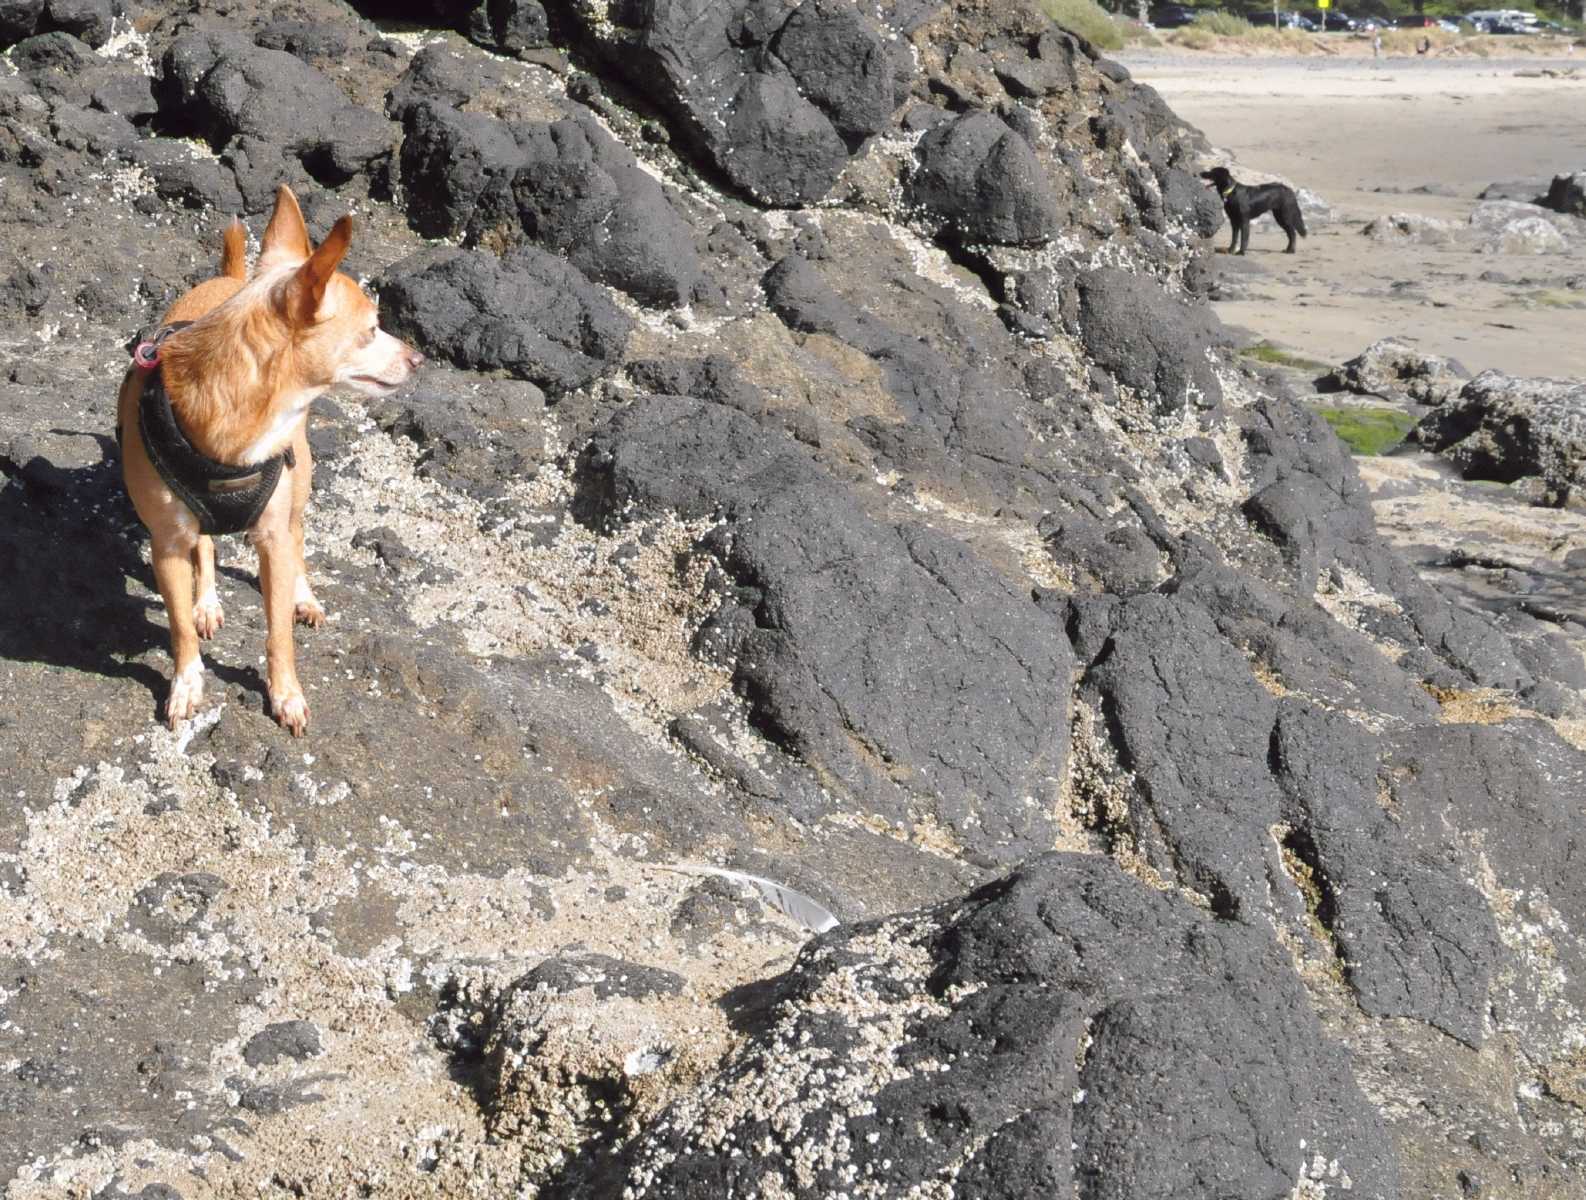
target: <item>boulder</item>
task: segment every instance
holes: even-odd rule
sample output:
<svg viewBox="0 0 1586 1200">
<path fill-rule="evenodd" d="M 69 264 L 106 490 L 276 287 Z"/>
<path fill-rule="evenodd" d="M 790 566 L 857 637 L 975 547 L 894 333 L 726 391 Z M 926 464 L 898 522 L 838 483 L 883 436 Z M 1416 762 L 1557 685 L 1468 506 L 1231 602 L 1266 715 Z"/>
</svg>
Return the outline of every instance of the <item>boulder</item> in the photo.
<svg viewBox="0 0 1586 1200">
<path fill-rule="evenodd" d="M 608 22 L 593 9 L 576 8 L 571 11 L 600 57 L 650 101 L 673 116 L 677 133 L 694 146 L 736 189 L 766 204 L 799 205 L 819 200 L 831 189 L 853 149 L 887 123 L 901 95 L 899 80 L 914 73 L 911 61 L 865 9 L 849 0 L 805 0 L 804 4 L 766 3 L 744 7 L 726 0 L 686 3 L 682 0 L 660 0 L 653 4 L 626 6 Z"/>
<path fill-rule="evenodd" d="M 794 332 L 827 334 L 854 345 L 881 367 L 885 386 L 907 424 L 907 429 L 932 448 L 948 448 L 995 486 L 1007 487 L 1009 474 L 1023 465 L 1031 439 L 1018 418 L 1016 394 L 989 374 L 973 366 L 955 365 L 920 337 L 912 337 L 839 297 L 814 263 L 796 253 L 784 257 L 762 277 L 761 284 L 773 312 Z M 893 438 L 880 422 L 860 420 L 853 423 L 855 433 L 874 450 Z"/>
<path fill-rule="evenodd" d="M 385 270 L 374 283 L 381 299 L 383 326 L 426 351 L 473 370 L 502 371 L 534 383 L 553 398 L 615 371 L 632 324 L 604 293 L 566 262 L 534 247 L 522 246 L 498 259 L 488 253 L 447 248 L 419 252 Z"/>
<path fill-rule="evenodd" d="M 1048 795 L 1068 740 L 1066 695 L 1071 656 L 1060 629 L 1028 599 L 953 540 L 923 525 L 878 521 L 827 471 L 789 441 L 727 406 L 674 397 L 649 397 L 636 402 L 596 432 L 580 463 L 578 513 L 598 528 L 673 512 L 684 521 L 717 515 L 723 522 L 699 546 L 733 582 L 734 592 L 700 632 L 708 640 L 714 629 L 754 725 L 768 741 L 812 769 L 846 809 L 908 822 L 925 813 L 978 853 L 1006 861 L 1031 853 L 1053 834 L 1045 805 L 1025 798 Z"/>
<path fill-rule="evenodd" d="M 541 48 L 550 45 L 549 23 L 545 10 L 538 0 L 488 0 L 468 13 L 459 26 L 459 31 L 480 46 L 502 54 L 513 55 L 525 50 Z"/>
<path fill-rule="evenodd" d="M 255 44 L 268 49 L 285 51 L 312 65 L 315 59 L 322 58 L 338 59 L 347 53 L 349 46 L 349 35 L 346 27 L 327 21 L 308 21 L 290 17 L 283 13 L 277 13 L 272 19 L 254 38 Z"/>
<path fill-rule="evenodd" d="M 769 42 L 770 51 L 788 67 L 801 93 L 826 115 L 839 136 L 858 140 L 885 129 L 895 105 L 893 59 L 880 32 L 863 18 L 858 7 L 847 0 L 803 0 Z"/>
<path fill-rule="evenodd" d="M 1079 298 L 1078 323 L 1083 344 L 1093 360 L 1161 413 L 1172 413 L 1189 406 L 1206 409 L 1222 401 L 1223 391 L 1207 355 L 1222 337 L 1220 323 L 1208 305 L 1190 306 L 1170 296 L 1154 281 L 1112 268 L 1102 268 L 1081 273 L 1075 280 Z"/>
<path fill-rule="evenodd" d="M 1152 1195 L 1285 1196 L 1323 1178 L 1357 1196 L 1386 1199 L 1400 1193 L 1391 1139 L 1361 1094 L 1343 1054 L 1326 1038 L 1285 952 L 1266 929 L 1211 919 L 1175 893 L 1152 890 L 1100 855 L 1047 854 L 960 900 L 928 910 L 836 930 L 809 946 L 782 980 L 767 1022 L 713 1080 L 677 1102 L 643 1130 L 609 1188 L 638 1200 L 739 1194 L 810 1199 L 854 1190 L 853 1180 L 877 1180 L 876 1195 L 965 1195 L 995 1200 L 1076 1194 L 1106 1200 Z"/>
<path fill-rule="evenodd" d="M 206 140 L 217 153 L 236 137 L 245 136 L 278 146 L 299 160 L 312 177 L 331 186 L 339 185 L 391 153 L 401 130 L 370 110 L 351 104 L 327 78 L 289 52 L 261 47 L 236 32 L 220 31 L 182 35 L 164 52 L 154 91 L 162 112 L 173 123 Z"/>
<path fill-rule="evenodd" d="M 1477 253 L 1494 254 L 1567 254 L 1571 245 L 1563 234 L 1550 222 L 1540 217 L 1527 217 L 1509 222 L 1494 230 L 1477 248 Z"/>
<path fill-rule="evenodd" d="M 1413 213 L 1403 212 L 1381 216 L 1367 223 L 1361 231 L 1364 236 L 1380 242 L 1407 244 L 1442 245 L 1452 244 L 1456 239 L 1458 227 L 1451 223 Z"/>
<path fill-rule="evenodd" d="M 1536 203 L 1556 212 L 1586 218 L 1586 171 L 1554 176 L 1545 195 L 1537 199 Z"/>
<path fill-rule="evenodd" d="M 47 0 L 43 14 L 42 27 L 62 30 L 96 49 L 111 40 L 113 19 L 124 14 L 124 8 L 120 0 Z"/>
<path fill-rule="evenodd" d="M 1376 341 L 1360 355 L 1346 362 L 1331 374 L 1330 385 L 1357 393 L 1374 395 L 1397 402 L 1429 406 L 1439 405 L 1454 398 L 1472 376 L 1457 360 L 1423 353 L 1394 337 Z"/>
<path fill-rule="evenodd" d="M 990 113 L 979 109 L 927 132 L 916 149 L 918 163 L 905 188 L 905 200 L 945 224 L 961 240 L 1033 247 L 1049 241 L 1060 229 L 1064 213 L 1045 170 L 1025 138 Z"/>
<path fill-rule="evenodd" d="M 37 31 L 45 6 L 45 0 L 0 0 L 0 42 L 8 46 L 31 36 Z"/>
<path fill-rule="evenodd" d="M 526 239 L 565 258 L 594 280 L 619 288 L 647 305 L 673 306 L 714 297 L 694 249 L 691 231 L 670 204 L 660 184 L 590 116 L 581 114 L 558 122 L 502 122 L 480 113 L 459 111 L 435 100 L 406 100 L 401 168 L 410 199 L 409 222 L 426 236 L 445 237 L 464 232 L 469 245 L 494 240 L 509 244 Z"/>
<path fill-rule="evenodd" d="M 216 159 L 186 141 L 162 138 L 136 140 L 123 150 L 123 157 L 139 166 L 152 179 L 156 195 L 189 208 L 212 208 L 234 213 L 242 208 L 241 196 L 233 180 Z"/>
<path fill-rule="evenodd" d="M 1510 483 L 1527 476 L 1541 477 L 1548 485 L 1551 502 L 1561 504 L 1582 481 L 1582 466 L 1586 459 L 1586 383 L 1510 377 L 1496 371 L 1485 371 L 1463 386 L 1459 393 L 1423 419 L 1411 435 L 1421 445 L 1454 463 L 1464 477 Z"/>
</svg>

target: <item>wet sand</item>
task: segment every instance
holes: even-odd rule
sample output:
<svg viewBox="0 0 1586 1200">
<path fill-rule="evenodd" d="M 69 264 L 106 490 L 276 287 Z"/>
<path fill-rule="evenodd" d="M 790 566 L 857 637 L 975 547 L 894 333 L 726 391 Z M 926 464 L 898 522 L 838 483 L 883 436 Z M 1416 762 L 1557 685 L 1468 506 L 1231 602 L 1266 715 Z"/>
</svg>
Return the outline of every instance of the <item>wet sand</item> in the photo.
<svg viewBox="0 0 1586 1200">
<path fill-rule="evenodd" d="M 1531 177 L 1544 184 L 1553 174 L 1586 169 L 1586 54 L 1546 59 L 1360 58 L 1223 58 L 1151 49 L 1118 55 L 1138 79 L 1154 85 L 1172 107 L 1250 174 L 1276 175 L 1318 194 L 1336 210 L 1333 222 L 1314 221 L 1296 256 L 1280 254 L 1285 239 L 1271 224 L 1256 227 L 1246 260 L 1223 259 L 1235 298 L 1217 303 L 1224 323 L 1329 364 L 1354 356 L 1379 337 L 1398 335 L 1429 352 L 1456 357 L 1474 373 L 1492 366 L 1512 374 L 1586 378 L 1586 223 L 1563 254 L 1484 254 L 1466 234 L 1453 245 L 1386 244 L 1361 235 L 1366 221 L 1404 211 L 1462 225 L 1478 205 L 1477 194 L 1494 181 Z M 1415 194 L 1425 184 L 1449 190 L 1453 195 Z"/>
</svg>

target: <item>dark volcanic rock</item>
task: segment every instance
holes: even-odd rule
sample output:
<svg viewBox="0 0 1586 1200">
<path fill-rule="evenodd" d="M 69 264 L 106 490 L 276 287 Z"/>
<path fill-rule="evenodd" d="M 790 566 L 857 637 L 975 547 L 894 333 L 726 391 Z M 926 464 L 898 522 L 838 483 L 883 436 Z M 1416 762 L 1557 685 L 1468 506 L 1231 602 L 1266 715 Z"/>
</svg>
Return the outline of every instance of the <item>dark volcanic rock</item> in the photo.
<svg viewBox="0 0 1586 1200">
<path fill-rule="evenodd" d="M 1586 171 L 1554 176 L 1545 195 L 1537 198 L 1535 202 L 1554 211 L 1586 218 Z"/>
<path fill-rule="evenodd" d="M 763 734 L 855 800 L 899 819 L 907 809 L 924 808 L 977 850 L 1004 858 L 1026 853 L 1052 833 L 1042 805 L 1028 806 L 1024 797 L 1047 795 L 1068 739 L 1064 699 L 1071 662 L 1060 628 L 954 541 L 920 524 L 891 526 L 868 517 L 839 483 L 797 449 L 730 408 L 673 397 L 651 397 L 620 413 L 595 436 L 584 457 L 581 491 L 584 519 L 601 523 L 673 512 L 687 520 L 718 514 L 727 520 L 702 545 L 734 580 L 749 616 L 731 640 L 737 686 Z M 713 619 L 726 622 L 731 604 Z"/>
<path fill-rule="evenodd" d="M 1210 408 L 1222 400 L 1222 388 L 1208 360 L 1209 350 L 1221 340 L 1221 324 L 1208 306 L 1191 307 L 1171 297 L 1152 281 L 1111 268 L 1102 268 L 1080 274 L 1076 281 L 1079 297 L 1079 329 L 1087 352 L 1120 382 L 1134 389 L 1163 412 L 1172 412 L 1188 406 Z"/>
<path fill-rule="evenodd" d="M 1005 486 L 1008 474 L 1023 464 L 1030 438 L 1017 416 L 1017 399 L 1010 389 L 976 367 L 953 365 L 925 340 L 912 337 L 841 299 L 815 265 L 796 253 L 781 259 L 761 280 L 771 308 L 789 328 L 802 333 L 822 333 L 844 340 L 867 353 L 882 369 L 888 391 L 908 421 L 906 436 L 879 420 L 862 418 L 853 423 L 856 434 L 874 450 L 884 453 L 921 437 L 926 446 L 956 450 L 962 460 Z"/>
<path fill-rule="evenodd" d="M 736 1056 L 719 1079 L 677 1103 L 645 1131 L 620 1180 L 635 1198 L 775 1193 L 803 1198 L 829 1195 L 859 1179 L 884 1180 L 885 1195 L 951 1182 L 955 1194 L 992 1198 L 1078 1194 L 1098 1198 L 1191 1194 L 1280 1197 L 1318 1170 L 1364 1197 L 1397 1197 L 1397 1170 L 1388 1138 L 1357 1088 L 1344 1056 L 1325 1038 L 1285 953 L 1264 930 L 1213 920 L 1177 896 L 1149 889 L 1101 857 L 1052 854 L 962 900 L 933 910 L 835 932 L 811 946 L 783 980 L 773 1024 Z"/>
<path fill-rule="evenodd" d="M 29 37 L 36 31 L 45 7 L 45 0 L 3 0 L 0 4 L 0 41 L 8 45 Z"/>
<path fill-rule="evenodd" d="M 503 1011 L 511 1007 L 513 994 L 518 991 L 531 992 L 544 988 L 556 993 L 570 993 L 582 988 L 591 988 L 598 1000 L 614 997 L 641 998 L 652 995 L 678 995 L 686 985 L 683 977 L 671 971 L 624 961 L 606 955 L 586 954 L 569 957 L 549 958 L 515 981 L 503 993 L 501 1004 Z"/>
<path fill-rule="evenodd" d="M 1252 675 L 1242 654 L 1221 639 L 1202 609 L 1183 600 L 1142 595 L 1107 610 L 1107 638 L 1080 689 L 1094 711 L 1106 714 L 1107 729 L 1133 778 L 1135 794 L 1123 823 L 1133 843 L 1158 873 L 1201 892 L 1219 914 L 1256 922 L 1274 901 L 1274 881 L 1283 878 L 1274 831 L 1281 828 L 1281 850 L 1304 864 L 1316 893 L 1305 902 L 1337 944 L 1349 981 L 1368 1013 L 1418 1016 L 1475 1045 L 1482 1041 L 1486 989 L 1498 952 L 1491 918 L 1480 898 L 1436 860 L 1416 861 L 1381 813 L 1376 789 L 1377 742 L 1361 729 L 1315 705 L 1290 698 L 1277 704 Z M 1197 701 L 1206 694 L 1220 697 L 1213 711 Z M 1299 899 L 1289 888 L 1287 901 L 1276 897 L 1280 912 Z"/>
<path fill-rule="evenodd" d="M 543 47 L 550 44 L 549 26 L 545 10 L 538 0 L 488 0 L 467 15 L 459 30 L 477 44 L 504 54 L 515 54 L 523 50 Z"/>
<path fill-rule="evenodd" d="M 697 260 L 690 231 L 670 205 L 660 185 L 639 167 L 633 153 L 615 141 L 588 115 L 557 122 L 500 122 L 482 114 L 458 111 L 434 101 L 407 100 L 404 107 L 406 135 L 401 158 L 403 177 L 415 198 L 408 209 L 415 228 L 429 237 L 447 237 L 466 230 L 470 245 L 505 235 L 508 243 L 525 238 L 565 258 L 595 280 L 619 288 L 646 304 L 673 305 L 709 298 L 713 293 Z"/>
<path fill-rule="evenodd" d="M 1396 1196 L 1448 1196 L 1579 1195 L 1586 893 L 1580 882 L 1586 632 L 1519 587 L 1496 619 L 1440 594 L 1464 559 L 1409 564 L 1377 534 L 1371 492 L 1327 423 L 1227 356 L 1203 296 L 1220 206 L 1190 173 L 1205 144 L 1152 94 L 1024 3 L 665 0 L 597 6 L 515 0 L 216 0 L 133 16 L 161 73 L 158 100 L 135 54 L 93 54 L 95 0 L 0 4 L 14 36 L 0 106 L 0 941 L 0 1183 L 120 1192 L 341 1195 L 410 1176 L 437 1193 L 702 1196 L 1240 1197 Z M 386 323 L 434 359 L 383 401 L 315 401 L 307 570 L 332 619 L 293 638 L 315 725 L 299 743 L 269 719 L 258 576 L 246 545 L 217 543 L 226 626 L 204 647 L 208 693 L 195 720 L 164 730 L 168 636 L 144 538 L 117 468 L 114 397 L 130 336 L 213 267 L 225 211 L 263 214 L 282 182 L 296 188 L 314 237 L 349 207 L 361 214 L 346 273 L 377 280 Z M 1385 356 L 1344 383 L 1443 399 L 1447 453 L 1486 473 L 1538 472 L 1562 501 L 1577 447 L 1567 389 L 1443 378 Z M 843 919 L 788 969 L 812 922 L 785 921 L 783 884 Z M 364 19 L 442 31 L 414 55 Z M 1534 569 L 1566 581 L 1582 553 L 1554 543 Z M 750 892 L 689 870 L 704 862 L 771 881 Z M 953 279 L 919 257 L 922 232 L 958 255 Z M 456 1083 L 480 1106 L 459 1123 Z"/>
<path fill-rule="evenodd" d="M 311 65 L 316 58 L 338 58 L 347 53 L 349 45 L 348 35 L 344 27 L 325 21 L 305 21 L 277 13 L 268 25 L 255 36 L 255 44 L 268 49 L 287 51 Z"/>
<path fill-rule="evenodd" d="M 546 11 L 538 0 L 485 0 L 479 2 L 448 0 L 364 0 L 355 6 L 366 15 L 416 23 L 442 29 L 454 29 L 485 49 L 508 55 L 550 44 Z"/>
<path fill-rule="evenodd" d="M 716 354 L 700 359 L 667 359 L 639 360 L 628 366 L 628 377 L 638 386 L 654 394 L 689 396 L 728 405 L 752 416 L 759 416 L 765 409 L 765 396 L 761 389 L 743 379 L 737 364 L 725 355 Z"/>
<path fill-rule="evenodd" d="M 1419 860 L 1411 854 L 1397 825 L 1385 818 L 1378 797 L 1377 771 L 1382 749 L 1377 739 L 1341 714 L 1291 698 L 1282 699 L 1272 744 L 1276 771 L 1292 807 L 1285 815 L 1285 848 L 1311 869 L 1319 912 L 1337 941 L 1349 981 L 1365 1011 L 1376 1016 L 1418 1016 L 1474 1047 L 1484 1041 L 1488 984 L 1501 950 L 1492 915 L 1481 895 L 1449 872 L 1445 858 Z"/>
<path fill-rule="evenodd" d="M 250 1066 L 274 1065 L 284 1056 L 301 1062 L 322 1053 L 319 1030 L 312 1022 L 301 1020 L 272 1023 L 248 1040 L 242 1050 L 243 1061 Z"/>
<path fill-rule="evenodd" d="M 242 35 L 226 32 L 184 35 L 171 45 L 162 59 L 155 90 L 165 120 L 206 140 L 217 153 L 236 136 L 249 136 L 278 146 L 299 159 L 313 177 L 333 186 L 342 183 L 392 151 L 400 130 L 371 110 L 351 104 L 325 76 L 290 53 L 258 46 Z"/>
<path fill-rule="evenodd" d="M 485 114 L 459 111 L 446 104 L 419 99 L 402 104 L 405 134 L 401 154 L 401 170 L 410 187 L 407 211 L 410 224 L 422 237 L 449 238 L 466 230 L 479 197 L 493 184 L 510 183 L 511 173 L 528 161 L 509 126 Z"/>
<path fill-rule="evenodd" d="M 61 32 L 50 32 L 25 40 L 12 48 L 9 57 L 18 74 L 49 100 L 80 104 L 87 98 L 88 82 L 95 75 L 100 61 L 81 41 Z"/>
<path fill-rule="evenodd" d="M 1458 394 L 1424 417 L 1412 435 L 1421 445 L 1453 462 L 1465 478 L 1510 483 L 1525 476 L 1537 476 L 1546 482 L 1551 503 L 1561 506 L 1582 480 L 1582 465 L 1586 460 L 1586 384 L 1540 379 L 1518 379 L 1487 370 L 1462 387 Z"/>
<path fill-rule="evenodd" d="M 990 113 L 978 110 L 930 130 L 920 142 L 917 151 L 919 165 L 907 185 L 905 199 L 943 220 L 960 237 L 971 242 L 988 242 L 1019 246 L 1039 246 L 1054 237 L 1061 225 L 1063 213 L 1046 171 L 1024 138 Z"/>
<path fill-rule="evenodd" d="M 125 12 L 121 0 L 6 0 L 0 7 L 0 45 L 8 46 L 37 33 L 61 32 L 96 48 L 104 45 L 111 38 L 113 21 Z"/>
<path fill-rule="evenodd" d="M 895 81 L 900 65 L 873 19 L 847 0 L 809 0 L 797 7 L 772 3 L 745 8 L 720 0 L 701 6 L 664 0 L 624 10 L 614 29 L 599 28 L 593 10 L 573 9 L 601 55 L 637 89 L 677 119 L 683 133 L 735 187 L 769 204 L 792 205 L 818 200 L 830 189 L 848 159 L 848 144 L 880 129 L 896 104 Z"/>
<path fill-rule="evenodd" d="M 43 16 L 45 27 L 61 30 L 96 48 L 102 46 L 110 40 L 114 18 L 123 15 L 123 6 L 120 0 L 48 0 Z"/>
<path fill-rule="evenodd" d="M 803 0 L 770 42 L 770 51 L 787 66 L 798 83 L 800 93 L 825 114 L 839 134 L 847 138 L 861 138 L 884 130 L 896 104 L 894 93 L 894 64 L 884 37 L 862 17 L 859 8 L 846 0 Z"/>
<path fill-rule="evenodd" d="M 616 368 L 631 323 L 603 293 L 564 261 L 525 245 L 498 259 L 489 254 L 442 248 L 421 252 L 388 268 L 377 281 L 385 327 L 430 353 L 441 355 L 460 366 L 484 371 L 505 370 L 516 377 L 529 380 L 553 396 L 583 386 Z"/>
</svg>

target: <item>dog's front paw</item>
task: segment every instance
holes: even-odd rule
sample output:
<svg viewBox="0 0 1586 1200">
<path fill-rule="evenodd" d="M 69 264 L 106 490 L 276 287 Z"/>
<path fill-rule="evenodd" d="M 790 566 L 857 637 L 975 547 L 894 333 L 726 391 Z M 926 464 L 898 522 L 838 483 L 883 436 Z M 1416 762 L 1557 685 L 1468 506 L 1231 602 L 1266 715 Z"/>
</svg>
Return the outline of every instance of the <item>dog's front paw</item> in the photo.
<svg viewBox="0 0 1586 1200">
<path fill-rule="evenodd" d="M 302 737 L 310 722 L 310 713 L 306 698 L 300 688 L 294 683 L 290 689 L 271 693 L 272 710 L 279 724 L 290 731 L 294 737 Z"/>
<path fill-rule="evenodd" d="M 300 576 L 297 582 L 294 600 L 294 622 L 316 627 L 321 626 L 326 620 L 326 611 L 314 596 L 307 583 L 306 579 Z"/>
<path fill-rule="evenodd" d="M 179 721 L 195 716 L 203 695 L 203 669 L 201 660 L 195 659 L 186 669 L 178 672 L 173 677 L 166 712 L 167 723 L 170 730 L 175 730 Z"/>
<path fill-rule="evenodd" d="M 215 591 L 208 591 L 199 596 L 194 609 L 194 624 L 199 639 L 212 640 L 224 624 L 224 613 Z"/>
</svg>

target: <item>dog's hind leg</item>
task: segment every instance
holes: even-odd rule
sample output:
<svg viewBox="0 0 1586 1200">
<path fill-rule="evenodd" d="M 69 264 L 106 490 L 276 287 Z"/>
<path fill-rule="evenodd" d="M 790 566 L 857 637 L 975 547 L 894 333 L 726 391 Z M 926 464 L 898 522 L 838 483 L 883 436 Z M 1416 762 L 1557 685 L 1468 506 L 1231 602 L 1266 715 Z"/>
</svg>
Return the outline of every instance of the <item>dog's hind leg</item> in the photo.
<svg viewBox="0 0 1586 1200">
<path fill-rule="evenodd" d="M 300 428 L 292 443 L 298 465 L 291 475 L 293 488 L 290 527 L 295 554 L 294 621 L 317 628 L 326 621 L 326 612 L 311 590 L 307 577 L 302 518 L 310 491 L 312 479 L 312 461 L 305 431 Z"/>
<path fill-rule="evenodd" d="M 214 543 L 208 535 L 199 535 L 194 553 L 196 576 L 196 600 L 194 610 L 194 623 L 197 635 L 201 640 L 211 640 L 224 624 L 224 617 L 216 586 Z"/>
<path fill-rule="evenodd" d="M 173 673 L 166 709 L 167 725 L 174 730 L 178 722 L 195 715 L 203 693 L 203 668 L 194 616 L 194 563 L 197 555 L 196 532 L 190 515 L 185 522 L 179 522 L 177 528 L 152 539 L 153 570 L 166 608 L 172 643 Z"/>
</svg>

